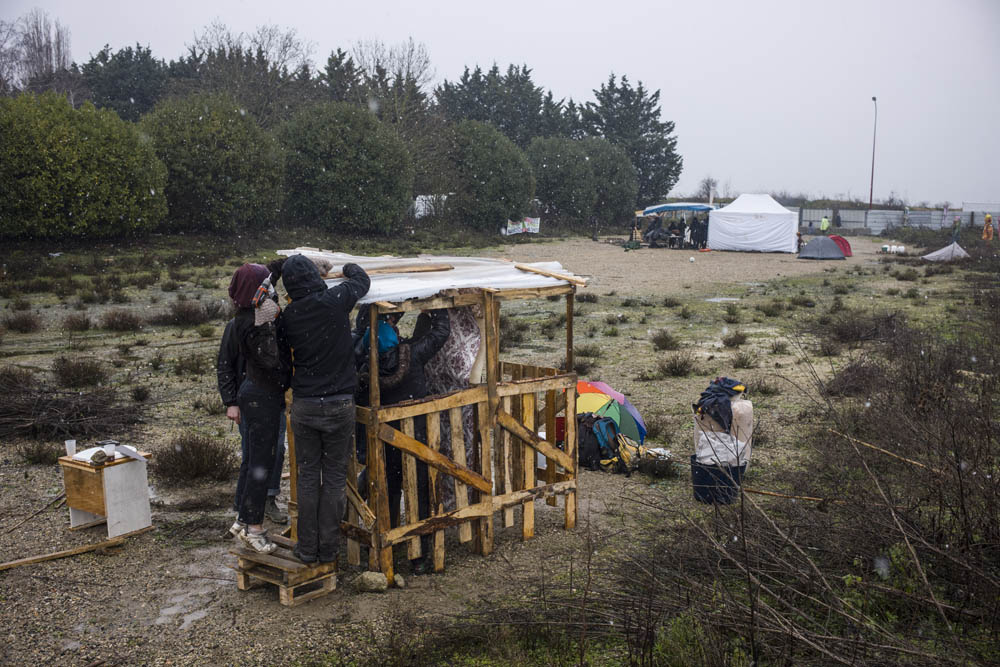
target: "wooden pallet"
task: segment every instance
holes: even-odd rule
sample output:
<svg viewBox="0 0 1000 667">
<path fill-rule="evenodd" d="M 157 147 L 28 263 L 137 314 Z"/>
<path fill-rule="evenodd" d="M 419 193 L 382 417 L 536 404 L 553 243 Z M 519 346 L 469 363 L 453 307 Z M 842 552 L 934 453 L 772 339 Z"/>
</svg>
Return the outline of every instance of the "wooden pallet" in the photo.
<svg viewBox="0 0 1000 667">
<path fill-rule="evenodd" d="M 229 551 L 237 557 L 237 564 L 234 568 L 237 574 L 237 586 L 239 590 L 248 590 L 254 578 L 278 586 L 280 604 L 293 607 L 312 599 L 326 595 L 336 589 L 336 563 L 306 564 L 297 559 L 291 552 L 296 543 L 282 536 L 272 534 L 269 538 L 279 546 L 272 554 L 260 554 L 243 546 L 238 546 Z"/>
</svg>

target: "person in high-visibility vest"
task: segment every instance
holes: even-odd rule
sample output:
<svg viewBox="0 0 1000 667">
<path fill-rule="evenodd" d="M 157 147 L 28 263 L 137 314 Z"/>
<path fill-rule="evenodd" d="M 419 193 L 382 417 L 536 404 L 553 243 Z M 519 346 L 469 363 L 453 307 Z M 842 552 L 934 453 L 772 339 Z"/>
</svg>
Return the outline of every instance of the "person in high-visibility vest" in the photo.
<svg viewBox="0 0 1000 667">
<path fill-rule="evenodd" d="M 821 220 L 820 225 L 820 232 L 825 235 L 828 233 L 830 226 L 830 221 L 828 217 L 824 215 Z"/>
<path fill-rule="evenodd" d="M 992 218 L 992 214 L 986 214 L 985 218 L 985 222 L 982 235 L 982 239 L 990 245 L 992 241 L 994 236 L 994 231 Z"/>
</svg>

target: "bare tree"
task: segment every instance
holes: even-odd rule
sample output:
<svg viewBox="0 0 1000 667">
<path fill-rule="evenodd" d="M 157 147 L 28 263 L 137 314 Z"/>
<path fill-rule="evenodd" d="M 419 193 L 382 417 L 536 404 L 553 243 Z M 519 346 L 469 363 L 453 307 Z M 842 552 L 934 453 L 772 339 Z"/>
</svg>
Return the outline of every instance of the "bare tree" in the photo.
<svg viewBox="0 0 1000 667">
<path fill-rule="evenodd" d="M 302 41 L 294 29 L 284 29 L 274 25 L 259 26 L 251 33 L 234 33 L 224 24 L 216 20 L 205 28 L 204 32 L 195 35 L 193 46 L 197 51 L 230 53 L 239 52 L 262 56 L 269 67 L 281 71 L 294 71 L 309 63 L 314 45 Z"/>
<path fill-rule="evenodd" d="M 412 37 L 404 42 L 390 46 L 379 40 L 359 40 L 351 50 L 355 62 L 367 78 L 374 79 L 378 77 L 379 68 L 391 78 L 397 78 L 415 83 L 418 89 L 422 89 L 430 83 L 434 75 L 429 55 L 424 44 L 417 44 Z"/>
<path fill-rule="evenodd" d="M 70 31 L 57 20 L 53 24 L 46 13 L 36 8 L 20 20 L 21 26 L 19 38 L 20 52 L 20 79 L 26 83 L 36 80 L 44 80 L 52 77 L 55 73 L 69 69 L 71 64 L 70 43 Z"/>
<path fill-rule="evenodd" d="M 696 194 L 696 198 L 703 199 L 707 202 L 711 198 L 713 193 L 718 194 L 718 181 L 709 175 L 702 179 L 699 184 Z"/>
<path fill-rule="evenodd" d="M 16 90 L 18 79 L 18 70 L 20 66 L 20 33 L 16 22 L 0 21 L 0 94 L 7 94 Z"/>
</svg>

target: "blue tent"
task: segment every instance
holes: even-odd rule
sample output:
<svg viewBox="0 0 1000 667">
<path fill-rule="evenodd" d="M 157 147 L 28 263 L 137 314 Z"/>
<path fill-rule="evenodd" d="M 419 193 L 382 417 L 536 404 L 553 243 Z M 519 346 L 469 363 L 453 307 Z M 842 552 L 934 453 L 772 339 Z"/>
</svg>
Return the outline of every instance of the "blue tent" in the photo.
<svg viewBox="0 0 1000 667">
<path fill-rule="evenodd" d="M 715 210 L 715 206 L 701 203 L 683 202 L 676 202 L 657 205 L 648 207 L 643 210 L 640 215 L 645 216 L 663 212 L 676 211 L 697 211 L 702 212 Z"/>
</svg>

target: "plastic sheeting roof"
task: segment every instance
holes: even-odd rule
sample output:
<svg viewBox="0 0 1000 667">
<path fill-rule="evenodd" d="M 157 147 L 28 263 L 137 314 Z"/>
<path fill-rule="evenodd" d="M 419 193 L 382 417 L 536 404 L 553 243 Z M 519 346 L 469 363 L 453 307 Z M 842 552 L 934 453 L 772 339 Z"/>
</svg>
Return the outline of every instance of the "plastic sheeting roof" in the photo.
<svg viewBox="0 0 1000 667">
<path fill-rule="evenodd" d="M 404 266 L 446 264 L 454 269 L 416 273 L 388 273 L 371 275 L 371 286 L 369 291 L 358 303 L 366 304 L 382 301 L 399 302 L 404 300 L 431 297 L 443 290 L 459 288 L 492 288 L 501 290 L 569 285 L 569 282 L 518 269 L 513 262 L 489 258 L 422 255 L 414 257 L 381 256 L 377 257 L 359 256 L 300 247 L 295 249 L 276 251 L 280 255 L 288 256 L 301 254 L 313 259 L 324 259 L 332 264 L 331 273 L 339 272 L 346 263 L 356 263 L 366 270 Z M 572 277 L 580 278 L 562 267 L 558 261 L 521 264 Z M 339 284 L 343 278 L 325 280 L 328 286 Z"/>
<path fill-rule="evenodd" d="M 689 210 L 692 211 L 710 211 L 715 209 L 715 206 L 702 203 L 682 202 L 670 203 L 650 206 L 644 209 L 641 214 L 643 216 L 661 212 Z"/>
<path fill-rule="evenodd" d="M 956 242 L 955 242 L 941 249 L 923 256 L 922 259 L 930 261 L 950 261 L 968 258 L 969 254 Z"/>
</svg>

